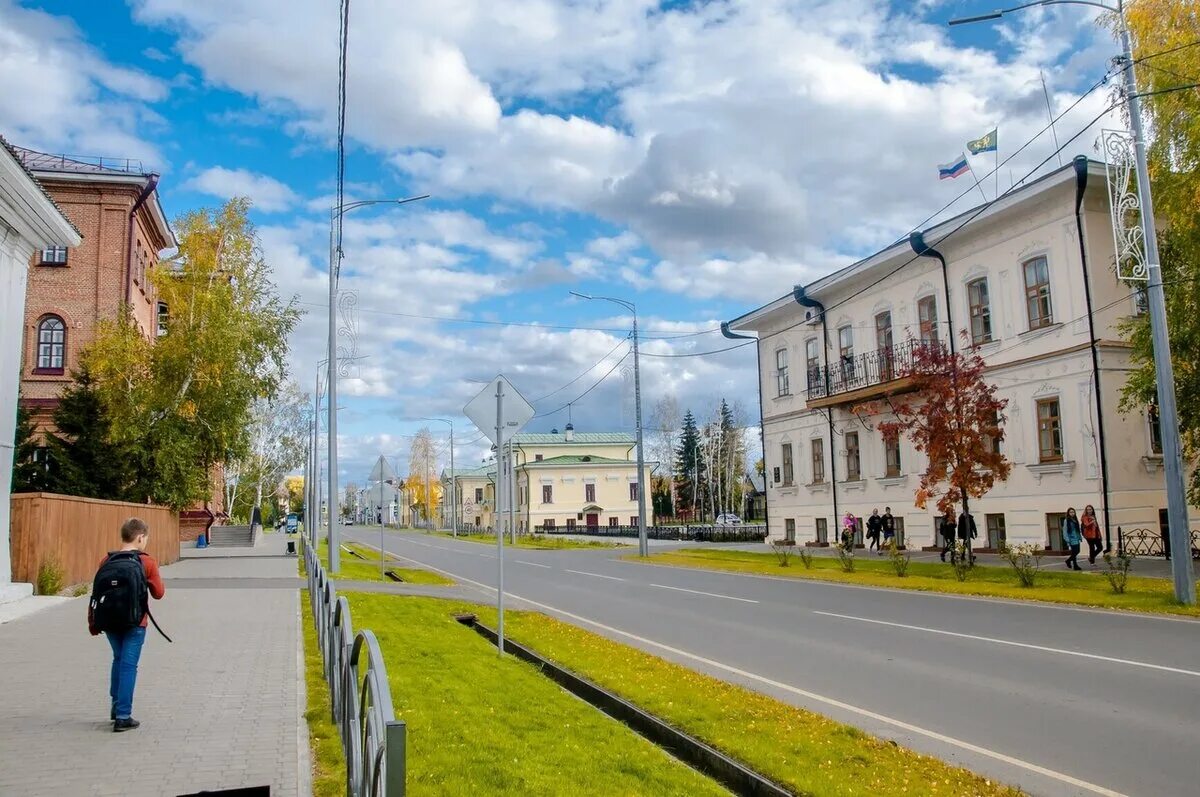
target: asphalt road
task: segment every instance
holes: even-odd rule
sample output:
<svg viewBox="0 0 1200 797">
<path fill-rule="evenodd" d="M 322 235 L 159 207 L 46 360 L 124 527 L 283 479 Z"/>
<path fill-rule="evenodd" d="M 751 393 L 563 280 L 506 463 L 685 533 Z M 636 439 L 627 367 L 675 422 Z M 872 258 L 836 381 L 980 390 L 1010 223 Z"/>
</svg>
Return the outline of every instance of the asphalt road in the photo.
<svg viewBox="0 0 1200 797">
<path fill-rule="evenodd" d="M 713 572 L 642 564 L 621 559 L 634 549 L 550 551 L 505 548 L 504 565 L 507 606 L 542 610 L 660 656 L 813 710 L 1040 795 L 1146 795 L 1150 797 L 1200 796 L 1200 623 L 1195 621 Z M 493 598 L 498 566 L 495 547 L 421 534 L 388 532 L 384 537 L 387 550 L 445 573 Z M 343 529 L 345 535 L 378 546 L 379 532 L 362 527 Z"/>
</svg>

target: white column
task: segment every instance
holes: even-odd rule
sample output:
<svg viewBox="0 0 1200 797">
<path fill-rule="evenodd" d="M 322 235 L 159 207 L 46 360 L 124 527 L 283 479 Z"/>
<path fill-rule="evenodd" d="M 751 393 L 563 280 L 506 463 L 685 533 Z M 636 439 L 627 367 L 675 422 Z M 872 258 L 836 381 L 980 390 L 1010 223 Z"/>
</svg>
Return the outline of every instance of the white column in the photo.
<svg viewBox="0 0 1200 797">
<path fill-rule="evenodd" d="M 0 603 L 15 600 L 32 594 L 32 584 L 12 584 L 10 549 L 10 496 L 14 458 L 14 439 L 24 337 L 23 332 L 27 275 L 33 248 L 10 228 L 0 222 L 0 322 L 3 326 L 0 330 L 0 485 L 4 486 L 0 500 Z"/>
</svg>

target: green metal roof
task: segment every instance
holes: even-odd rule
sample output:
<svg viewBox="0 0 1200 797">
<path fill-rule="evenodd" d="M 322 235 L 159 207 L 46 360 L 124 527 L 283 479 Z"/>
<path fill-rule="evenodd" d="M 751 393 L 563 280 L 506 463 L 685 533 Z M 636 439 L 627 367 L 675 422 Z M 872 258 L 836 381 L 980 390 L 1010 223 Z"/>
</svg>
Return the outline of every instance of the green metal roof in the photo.
<svg viewBox="0 0 1200 797">
<path fill-rule="evenodd" d="M 580 455 L 564 455 L 541 460 L 522 463 L 526 466 L 545 466 L 587 464 L 612 465 L 630 465 L 636 467 L 636 462 L 629 460 L 624 460 L 598 456 Z"/>
<path fill-rule="evenodd" d="M 595 433 L 575 432 L 572 440 L 567 441 L 565 433 L 552 434 L 546 433 L 519 433 L 512 438 L 519 445 L 549 445 L 560 444 L 567 445 L 590 444 L 632 444 L 636 443 L 636 436 L 632 433 L 618 432 L 599 432 Z"/>
</svg>

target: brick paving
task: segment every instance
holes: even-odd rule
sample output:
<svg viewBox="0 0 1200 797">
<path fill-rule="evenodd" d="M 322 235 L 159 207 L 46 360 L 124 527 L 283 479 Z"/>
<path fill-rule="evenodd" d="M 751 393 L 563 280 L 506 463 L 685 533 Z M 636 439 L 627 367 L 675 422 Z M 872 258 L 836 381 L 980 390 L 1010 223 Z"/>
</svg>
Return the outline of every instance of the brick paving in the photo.
<svg viewBox="0 0 1200 797">
<path fill-rule="evenodd" d="M 271 795 L 310 795 L 311 790 L 300 661 L 300 608 L 295 558 L 263 556 L 278 552 L 281 540 L 267 539 L 259 547 L 221 559 L 186 560 L 162 569 L 167 588 L 166 599 L 154 603 L 155 617 L 176 642 L 169 644 L 150 627 L 140 666 L 133 715 L 143 723 L 139 730 L 114 735 L 109 720 L 108 676 L 111 652 L 104 638 L 87 635 L 85 597 L 0 625 L 0 795 L 110 795 L 160 797 L 247 786 L 271 786 Z"/>
</svg>

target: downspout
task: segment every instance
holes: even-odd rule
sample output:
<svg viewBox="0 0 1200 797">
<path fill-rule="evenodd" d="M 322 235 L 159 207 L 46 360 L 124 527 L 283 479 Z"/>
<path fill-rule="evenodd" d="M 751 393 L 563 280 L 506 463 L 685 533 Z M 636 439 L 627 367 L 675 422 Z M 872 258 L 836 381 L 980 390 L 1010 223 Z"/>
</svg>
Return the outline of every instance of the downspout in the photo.
<svg viewBox="0 0 1200 797">
<path fill-rule="evenodd" d="M 824 360 L 823 376 L 825 385 L 825 395 L 829 396 L 829 344 L 826 313 L 825 307 L 820 302 L 807 296 L 803 285 L 795 285 L 793 292 L 793 299 L 802 306 L 816 309 L 820 314 L 822 329 Z M 835 436 L 832 407 L 825 412 L 827 420 L 829 435 L 829 453 L 830 475 L 833 515 L 832 533 L 835 540 L 840 539 L 838 529 L 839 515 L 836 482 Z M 827 541 L 830 531 L 827 527 Z"/>
<path fill-rule="evenodd" d="M 729 327 L 729 322 L 721 322 L 721 331 L 723 336 L 729 339 L 753 339 L 756 343 L 756 368 L 758 372 L 758 383 L 760 387 L 758 394 L 758 400 L 760 412 L 760 446 L 762 453 L 764 469 L 763 473 L 764 483 L 764 523 L 769 537 L 769 503 L 766 499 L 766 493 L 769 488 L 769 481 L 767 474 L 765 439 L 765 423 L 763 398 L 761 386 L 761 340 L 756 336 L 751 336 L 732 332 Z"/>
<path fill-rule="evenodd" d="M 125 275 L 125 303 L 129 306 L 132 302 L 133 238 L 134 229 L 137 212 L 155 190 L 159 180 L 159 174 L 151 173 L 148 177 L 146 183 L 130 211 L 127 232 L 126 250 L 127 254 L 127 263 Z"/>
<path fill-rule="evenodd" d="M 1076 182 L 1075 212 L 1087 311 L 1096 411 L 1096 431 L 1099 441 L 1098 445 L 1101 471 L 1102 495 L 1106 552 L 1112 549 L 1109 509 L 1109 483 L 1105 436 L 1104 431 L 1099 361 L 1086 248 L 1082 214 L 1081 210 L 1088 179 L 1088 157 L 1080 155 L 1073 159 Z"/>
</svg>

